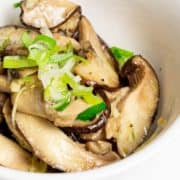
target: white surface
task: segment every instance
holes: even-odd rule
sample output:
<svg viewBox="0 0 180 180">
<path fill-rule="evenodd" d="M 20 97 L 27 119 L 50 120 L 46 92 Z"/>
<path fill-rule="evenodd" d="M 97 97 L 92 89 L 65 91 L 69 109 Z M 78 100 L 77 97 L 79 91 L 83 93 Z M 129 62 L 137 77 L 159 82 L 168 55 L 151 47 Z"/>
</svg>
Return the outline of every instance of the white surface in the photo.
<svg viewBox="0 0 180 180">
<path fill-rule="evenodd" d="M 138 53 L 142 54 L 150 60 L 156 69 L 163 85 L 162 91 L 163 99 L 161 104 L 163 116 L 171 122 L 174 121 L 179 113 L 180 106 L 179 95 L 180 90 L 179 89 L 180 66 L 179 55 L 180 50 L 179 46 L 180 38 L 180 25 L 179 21 L 180 17 L 180 0 L 150 0 L 152 1 L 139 0 L 73 0 L 80 2 L 84 5 L 84 11 L 94 24 L 98 33 L 109 43 L 118 45 L 124 48 L 131 49 Z M 164 131 L 162 136 L 148 146 L 142 151 L 135 154 L 123 161 L 100 169 L 78 174 L 67 175 L 63 174 L 58 176 L 38 175 L 23 173 L 18 173 L 15 171 L 7 170 L 0 168 L 0 180 L 8 179 L 15 180 L 25 179 L 26 180 L 39 180 L 41 179 L 46 180 L 61 179 L 59 180 L 71 179 L 84 180 L 88 179 L 99 180 L 163 180 L 180 180 L 180 154 L 179 156 L 180 148 L 180 118 L 169 129 Z M 13 10 L 12 5 L 17 0 L 1 0 L 0 5 L 0 9 L 2 16 L 0 16 L 0 25 L 11 23 L 15 23 L 17 18 L 17 10 Z M 159 72 L 159 67 L 163 67 L 163 71 Z M 2 177 L 7 177 L 3 179 Z"/>
<path fill-rule="evenodd" d="M 134 167 L 129 169 L 125 172 L 119 175 L 117 175 L 111 178 L 113 180 L 180 180 L 180 141 L 179 136 L 178 136 L 173 139 L 168 144 L 164 146 L 155 153 L 154 156 L 145 161 L 141 163 L 141 162 Z M 106 178 L 102 180 L 111 180 L 108 178 Z"/>
</svg>

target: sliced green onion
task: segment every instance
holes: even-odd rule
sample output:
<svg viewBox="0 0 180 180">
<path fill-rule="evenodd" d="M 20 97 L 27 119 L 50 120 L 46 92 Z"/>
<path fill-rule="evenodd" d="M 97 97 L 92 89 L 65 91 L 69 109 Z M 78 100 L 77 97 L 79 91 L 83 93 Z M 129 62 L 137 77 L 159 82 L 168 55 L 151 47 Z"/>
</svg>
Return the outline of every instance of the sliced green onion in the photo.
<svg viewBox="0 0 180 180">
<path fill-rule="evenodd" d="M 49 63 L 56 63 L 60 65 L 61 66 L 63 66 L 69 59 L 73 57 L 73 53 L 71 52 L 68 53 L 56 54 L 52 56 L 51 57 L 49 61 Z"/>
<path fill-rule="evenodd" d="M 80 83 L 79 82 L 75 82 L 77 81 L 72 77 L 66 73 L 65 73 L 63 77 L 63 81 L 68 84 L 69 84 L 69 85 L 72 89 L 72 95 L 83 98 L 88 104 L 94 105 L 102 102 L 102 99 L 99 97 L 94 95 L 93 92 L 93 87 L 88 87 L 80 85 Z"/>
<path fill-rule="evenodd" d="M 5 56 L 3 62 L 3 68 L 10 69 L 26 68 L 32 67 L 36 67 L 37 65 L 37 63 L 33 60 L 27 59 L 26 57 L 16 56 Z"/>
<path fill-rule="evenodd" d="M 134 54 L 133 52 L 126 50 L 116 47 L 113 47 L 110 49 L 113 55 L 119 64 L 121 68 L 124 64 L 125 64 L 127 60 L 131 58 Z"/>
<path fill-rule="evenodd" d="M 95 105 L 87 109 L 81 113 L 76 117 L 76 120 L 85 121 L 89 121 L 93 119 L 100 113 L 108 107 L 106 105 L 103 101 L 102 103 Z"/>
<path fill-rule="evenodd" d="M 72 91 L 72 95 L 83 98 L 86 103 L 93 105 L 94 105 L 98 104 L 102 102 L 102 99 L 99 97 L 93 94 L 93 88 L 91 87 L 84 87 L 82 88 L 76 89 Z"/>
<path fill-rule="evenodd" d="M 56 40 L 48 36 L 44 35 L 38 35 L 35 39 L 34 41 L 34 45 L 36 43 L 42 43 L 47 45 L 48 49 L 50 49 L 50 50 L 54 48 L 55 48 L 56 44 Z"/>
<path fill-rule="evenodd" d="M 24 32 L 21 38 L 22 41 L 25 47 L 27 48 L 32 44 L 34 40 L 32 38 L 28 33 L 29 32 L 25 32 L 25 34 Z"/>
<path fill-rule="evenodd" d="M 6 47 L 10 44 L 10 39 L 9 38 L 5 39 L 1 44 L 0 47 L 0 51 L 4 51 Z"/>
<path fill-rule="evenodd" d="M 65 110 L 65 109 L 70 103 L 71 102 L 67 99 L 64 99 L 58 102 L 54 105 L 53 104 L 53 109 L 55 109 L 57 111 L 61 111 Z"/>
</svg>

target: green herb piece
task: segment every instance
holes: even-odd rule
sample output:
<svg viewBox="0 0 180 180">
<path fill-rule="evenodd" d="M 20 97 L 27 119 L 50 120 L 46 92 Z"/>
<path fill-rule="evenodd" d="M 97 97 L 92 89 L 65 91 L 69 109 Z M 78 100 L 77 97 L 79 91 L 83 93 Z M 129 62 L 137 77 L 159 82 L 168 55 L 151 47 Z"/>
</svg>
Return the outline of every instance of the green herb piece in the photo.
<svg viewBox="0 0 180 180">
<path fill-rule="evenodd" d="M 25 34 L 24 32 L 21 38 L 21 40 L 25 47 L 27 48 L 32 44 L 34 40 L 32 38 L 28 33 L 29 32 L 25 32 Z"/>
<path fill-rule="evenodd" d="M 21 3 L 22 2 L 17 2 L 13 4 L 14 9 L 15 8 L 19 8 Z"/>
<path fill-rule="evenodd" d="M 74 95 L 74 96 L 83 98 L 86 103 L 93 105 L 97 104 L 102 102 L 102 99 L 99 97 L 94 95 L 93 92 L 93 87 L 87 87 L 82 85 L 73 78 L 73 76 L 71 76 L 66 73 L 65 72 L 63 79 L 63 81 L 67 83 L 72 89 L 72 95 Z"/>
<path fill-rule="evenodd" d="M 121 68 L 124 64 L 125 64 L 127 60 L 131 58 L 134 54 L 133 52 L 126 50 L 116 47 L 113 47 L 110 49 L 113 55 L 118 62 Z"/>
<path fill-rule="evenodd" d="M 16 56 L 5 56 L 3 62 L 3 68 L 8 69 L 16 69 L 21 68 L 36 67 L 37 65 L 37 63 L 35 61 L 27 59 L 26 57 Z"/>
<path fill-rule="evenodd" d="M 105 110 L 107 106 L 106 105 L 103 101 L 102 103 L 95 105 L 87 109 L 81 113 L 76 117 L 76 120 L 85 121 L 89 121 L 93 119 L 100 113 L 104 110 Z"/>
<path fill-rule="evenodd" d="M 56 40 L 48 36 L 44 35 L 38 35 L 35 39 L 33 43 L 34 44 L 38 43 L 41 44 L 45 45 L 46 47 L 47 48 L 51 50 L 54 48 L 55 48 L 56 44 Z M 32 45 L 33 46 L 29 48 L 31 48 L 34 46 Z"/>
<path fill-rule="evenodd" d="M 74 57 L 72 56 L 74 56 L 72 52 L 70 52 L 66 53 L 56 54 L 52 56 L 51 57 L 49 61 L 50 65 L 51 63 L 55 63 L 56 65 L 56 63 L 60 65 L 61 66 L 62 66 L 70 59 Z"/>
<path fill-rule="evenodd" d="M 70 103 L 70 101 L 66 99 L 64 99 L 58 102 L 54 105 L 53 104 L 53 109 L 55 109 L 57 111 L 63 111 Z"/>
</svg>

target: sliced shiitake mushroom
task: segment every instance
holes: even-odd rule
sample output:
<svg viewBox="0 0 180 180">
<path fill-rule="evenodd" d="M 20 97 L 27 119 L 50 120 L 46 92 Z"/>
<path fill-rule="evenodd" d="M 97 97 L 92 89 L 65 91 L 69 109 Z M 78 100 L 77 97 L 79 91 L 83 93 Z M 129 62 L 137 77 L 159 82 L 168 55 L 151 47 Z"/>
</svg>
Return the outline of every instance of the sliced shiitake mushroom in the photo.
<svg viewBox="0 0 180 180">
<path fill-rule="evenodd" d="M 83 133 L 80 134 L 80 138 L 85 141 L 94 141 L 105 140 L 106 139 L 105 130 L 106 129 L 102 128 L 101 129 L 94 133 L 83 134 Z"/>
<path fill-rule="evenodd" d="M 46 0 L 23 0 L 21 4 L 21 11 L 22 9 L 21 16 L 21 20 L 24 25 L 39 29 L 42 28 L 46 27 L 50 29 L 55 32 L 63 31 L 66 35 L 72 36 L 75 32 L 79 23 L 80 18 L 81 14 L 81 10 L 79 6 L 76 4 L 67 0 L 50 0 L 52 1 Z"/>
<path fill-rule="evenodd" d="M 94 84 L 94 85 L 98 84 L 98 85 L 112 89 L 119 87 L 119 77 L 113 62 L 114 60 L 110 54 L 106 51 L 105 52 L 104 46 L 94 30 L 92 26 L 86 17 L 82 17 L 82 18 L 79 25 L 79 36 L 81 45 L 84 50 L 84 53 L 89 62 L 85 64 L 85 63 L 78 64 L 75 68 L 75 73 L 81 76 L 84 80 L 86 82 L 89 84 Z"/>
<path fill-rule="evenodd" d="M 18 111 L 29 114 L 37 116 L 46 118 L 47 116 L 45 110 L 45 105 L 43 99 L 43 89 L 41 85 L 40 84 L 29 87 L 27 88 L 19 95 L 18 100 L 16 100 L 17 98 L 18 93 L 12 93 L 11 96 L 11 100 L 14 106 L 16 102 L 17 110 Z"/>
<path fill-rule="evenodd" d="M 9 99 L 7 100 L 6 101 L 3 108 L 3 112 L 5 119 L 7 125 L 9 129 L 13 134 L 13 135 L 17 141 L 22 147 L 31 152 L 32 150 L 31 146 L 29 144 L 23 136 L 21 132 L 20 132 L 16 126 L 16 125 L 13 124 L 12 119 L 12 111 L 10 101 Z"/>
<path fill-rule="evenodd" d="M 0 124 L 4 121 L 3 108 L 4 105 L 7 98 L 7 95 L 4 93 L 0 93 Z"/>
<path fill-rule="evenodd" d="M 79 43 L 79 42 L 72 38 L 62 35 L 58 33 L 53 33 L 53 36 L 56 41 L 57 41 L 58 45 L 63 46 L 65 46 L 69 44 L 70 42 L 72 44 L 73 48 L 77 51 L 79 51 L 81 48 L 80 44 Z"/>
<path fill-rule="evenodd" d="M 86 143 L 86 149 L 96 154 L 103 155 L 103 157 L 107 160 L 111 160 L 113 161 L 120 160 L 120 158 L 117 153 L 112 150 L 112 144 L 106 141 L 90 141 Z"/>
<path fill-rule="evenodd" d="M 101 113 L 93 120 L 88 122 L 84 122 L 76 120 L 77 115 L 89 107 L 83 100 L 79 99 L 77 99 L 71 102 L 69 106 L 63 111 L 62 112 L 58 112 L 50 107 L 49 107 L 48 103 L 47 105 L 43 99 L 43 89 L 41 85 L 37 85 L 39 86 L 32 86 L 31 88 L 27 88 L 19 95 L 18 100 L 16 104 L 17 108 L 17 111 L 37 116 L 45 118 L 47 118 L 54 123 L 57 127 L 61 127 L 65 128 L 70 129 L 74 132 L 81 133 L 90 133 L 95 132 L 102 128 L 105 124 L 110 114 L 111 109 L 110 106 L 108 99 L 103 91 L 99 90 L 98 91 L 98 92 L 102 98 L 103 98 L 107 105 L 107 109 L 105 110 Z M 14 93 L 11 95 L 11 99 L 13 106 L 15 103 L 15 101 L 18 93 Z"/>
<path fill-rule="evenodd" d="M 31 145 L 32 146 L 36 156 L 38 157 L 54 168 L 69 172 L 74 171 L 78 171 L 85 170 L 93 168 L 107 164 L 110 161 L 104 160 L 103 156 L 99 156 L 85 150 L 78 144 L 74 142 L 69 138 L 59 129 L 52 124 L 46 119 L 36 117 L 21 113 L 16 113 L 16 122 L 20 130 Z"/>
<path fill-rule="evenodd" d="M 21 78 L 34 75 L 35 74 L 39 71 L 38 70 L 35 66 L 35 68 L 24 68 L 17 70 L 16 71 L 18 77 Z"/>
<path fill-rule="evenodd" d="M 10 93 L 10 82 L 7 76 L 3 75 L 0 75 L 0 92 L 6 93 Z"/>
<path fill-rule="evenodd" d="M 1 33 L 0 40 L 1 47 L 0 51 L 0 55 L 25 55 L 27 54 L 27 50 L 25 49 L 21 39 L 22 35 L 26 32 L 28 32 L 28 33 L 32 38 L 36 37 L 38 33 L 35 31 L 29 30 L 25 28 L 16 26 L 5 26 L 0 28 L 0 35 Z"/>
<path fill-rule="evenodd" d="M 104 127 L 107 120 L 110 114 L 111 108 L 108 99 L 103 91 L 99 90 L 98 91 L 99 93 L 102 98 L 107 105 L 107 109 L 100 113 L 94 120 L 86 122 L 76 120 L 76 118 L 78 115 L 89 107 L 90 106 L 83 101 L 84 100 L 78 99 L 77 99 L 71 102 L 69 106 L 62 112 L 58 112 L 54 110 L 47 105 L 46 106 L 46 111 L 48 119 L 54 122 L 55 126 L 60 127 L 65 127 L 70 130 L 77 133 L 91 133 L 96 132 L 100 129 Z"/>
<path fill-rule="evenodd" d="M 111 126 L 114 122 L 114 131 L 112 136 L 117 140 L 118 151 L 121 156 L 125 157 L 134 151 L 143 141 L 149 129 L 158 106 L 160 88 L 159 90 L 159 83 L 156 75 L 153 69 L 149 63 L 144 59 L 140 56 L 135 56 L 127 62 L 124 66 L 122 70 L 122 77 L 127 78 L 129 82 L 130 87 L 130 91 L 126 97 L 122 100 L 118 102 L 117 107 L 117 111 L 120 114 L 112 120 L 108 121 L 107 126 Z M 108 133 L 108 128 L 107 131 Z"/>
<path fill-rule="evenodd" d="M 62 25 L 58 26 L 57 27 L 52 29 L 53 32 L 58 32 L 66 36 L 70 37 L 74 37 L 76 33 L 78 30 L 78 26 L 80 21 L 81 15 L 81 9 L 79 6 L 75 11 L 68 20 L 63 23 Z"/>
<path fill-rule="evenodd" d="M 43 168 L 42 170 L 41 162 L 38 162 L 38 160 L 33 160 L 35 161 L 32 165 L 32 156 L 21 148 L 21 147 L 14 142 L 8 138 L 0 134 L 0 164 L 5 167 L 11 168 L 24 171 L 32 171 L 41 172 L 45 170 Z"/>
<path fill-rule="evenodd" d="M 106 141 L 90 141 L 86 143 L 86 148 L 90 151 L 96 154 L 100 154 L 102 155 L 106 154 L 111 151 L 112 151 L 112 144 Z"/>
<path fill-rule="evenodd" d="M 0 35 L 1 33 L 0 40 L 0 46 L 1 44 L 0 52 L 0 56 L 9 55 L 27 55 L 28 53 L 27 49 L 24 46 L 22 42 L 22 36 L 26 31 L 33 40 L 39 33 L 33 30 L 28 29 L 23 27 L 15 26 L 11 25 L 13 26 L 9 26 L 1 27 L 0 30 Z M 61 35 L 57 33 L 54 33 L 53 36 L 56 40 L 58 44 L 59 45 L 64 46 L 70 43 L 72 43 L 73 48 L 78 51 L 79 49 L 80 51 L 80 45 L 75 39 Z"/>
</svg>

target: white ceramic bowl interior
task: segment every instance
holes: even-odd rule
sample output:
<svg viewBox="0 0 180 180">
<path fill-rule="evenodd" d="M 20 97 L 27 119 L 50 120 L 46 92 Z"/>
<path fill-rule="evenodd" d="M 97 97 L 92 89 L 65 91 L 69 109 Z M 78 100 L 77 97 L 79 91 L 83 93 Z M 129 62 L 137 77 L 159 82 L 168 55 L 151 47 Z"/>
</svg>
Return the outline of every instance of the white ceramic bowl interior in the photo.
<svg viewBox="0 0 180 180">
<path fill-rule="evenodd" d="M 180 15 L 179 11 L 180 7 L 180 0 L 174 0 L 169 1 L 165 0 L 152 0 L 150 1 L 138 0 L 74 0 L 82 5 L 84 14 L 89 18 L 102 38 L 110 45 L 116 45 L 126 49 L 132 50 L 138 54 L 141 54 L 151 62 L 158 74 L 161 84 L 161 100 L 159 112 L 159 117 L 162 116 L 168 123 L 155 140 L 145 147 L 128 158 L 116 163 L 101 168 L 80 173 L 56 174 L 37 174 L 20 172 L 4 168 L 0 168 L 0 179 L 4 180 L 13 179 L 17 180 L 22 179 L 30 180 L 31 179 L 45 180 L 60 179 L 62 180 L 74 178 L 83 179 L 87 178 L 100 179 L 118 174 L 119 176 L 126 170 L 127 174 L 130 166 L 132 166 L 153 154 L 157 149 L 167 142 L 167 139 L 170 138 L 178 132 L 180 109 L 180 85 L 179 81 L 180 73 L 180 62 L 179 58 L 180 46 L 180 22 L 179 24 Z M 0 5 L 0 10 L 1 14 L 0 19 L 0 26 L 11 24 L 16 24 L 18 21 L 18 10 L 13 9 L 12 4 L 17 0 L 1 0 Z"/>
</svg>

